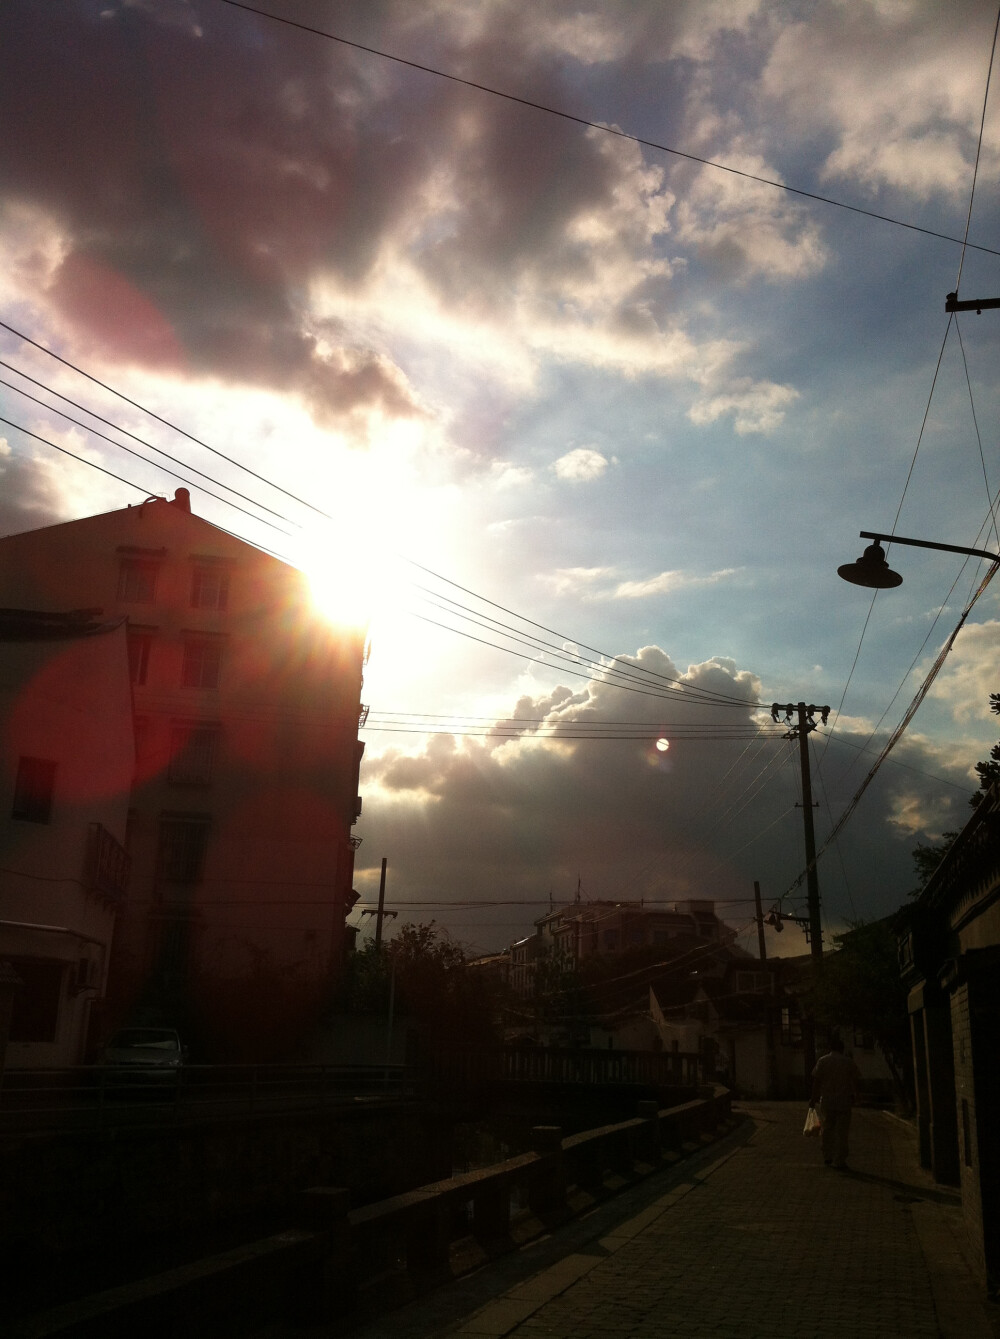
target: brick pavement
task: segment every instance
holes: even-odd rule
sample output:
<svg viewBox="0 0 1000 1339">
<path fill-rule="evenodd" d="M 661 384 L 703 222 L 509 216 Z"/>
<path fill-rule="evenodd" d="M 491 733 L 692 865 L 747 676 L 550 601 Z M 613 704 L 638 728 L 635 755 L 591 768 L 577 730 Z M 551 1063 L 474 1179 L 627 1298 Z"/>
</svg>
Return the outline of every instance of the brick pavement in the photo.
<svg viewBox="0 0 1000 1339">
<path fill-rule="evenodd" d="M 803 1104 L 792 1103 L 746 1104 L 747 1122 L 734 1133 L 669 1173 L 659 1173 L 549 1238 L 347 1333 L 359 1339 L 702 1339 L 1000 1339 L 999 1309 L 983 1301 L 962 1252 L 961 1216 L 957 1193 L 935 1185 L 916 1166 L 915 1141 L 909 1127 L 880 1111 L 857 1111 L 851 1131 L 851 1173 L 824 1168 L 818 1143 L 802 1137 Z M 266 1339 L 321 1339 L 345 1329 L 267 1330 Z"/>
<path fill-rule="evenodd" d="M 881 1112 L 857 1111 L 852 1130 L 851 1174 L 824 1168 L 818 1144 L 801 1136 L 801 1104 L 761 1103 L 744 1108 L 753 1124 L 706 1153 L 692 1172 L 679 1167 L 667 1180 L 651 1180 L 643 1208 L 630 1196 L 629 1216 L 611 1225 L 602 1214 L 590 1239 L 577 1237 L 566 1254 L 535 1273 L 512 1282 L 497 1265 L 493 1298 L 460 1318 L 445 1319 L 441 1300 L 426 1298 L 364 1327 L 357 1339 L 501 1339 L 791 1339 L 994 1339 L 996 1310 L 981 1300 L 960 1250 L 960 1214 L 955 1193 L 935 1186 L 916 1169 L 912 1137 L 903 1125 Z M 478 1278 L 480 1301 L 489 1282 L 489 1268 Z"/>
</svg>

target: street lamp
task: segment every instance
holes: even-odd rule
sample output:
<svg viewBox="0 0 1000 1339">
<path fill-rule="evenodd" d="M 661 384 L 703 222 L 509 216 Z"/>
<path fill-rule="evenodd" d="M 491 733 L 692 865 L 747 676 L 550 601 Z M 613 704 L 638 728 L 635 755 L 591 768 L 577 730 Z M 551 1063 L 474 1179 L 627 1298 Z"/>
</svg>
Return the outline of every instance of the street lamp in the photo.
<svg viewBox="0 0 1000 1339">
<path fill-rule="evenodd" d="M 902 582 L 902 576 L 889 568 L 885 553 L 880 541 L 950 552 L 985 559 L 994 564 L 1000 562 L 1000 555 L 974 548 L 938 543 L 899 536 L 862 531 L 859 536 L 873 541 L 856 562 L 842 565 L 837 569 L 840 577 L 851 583 L 875 589 L 897 588 Z"/>
</svg>

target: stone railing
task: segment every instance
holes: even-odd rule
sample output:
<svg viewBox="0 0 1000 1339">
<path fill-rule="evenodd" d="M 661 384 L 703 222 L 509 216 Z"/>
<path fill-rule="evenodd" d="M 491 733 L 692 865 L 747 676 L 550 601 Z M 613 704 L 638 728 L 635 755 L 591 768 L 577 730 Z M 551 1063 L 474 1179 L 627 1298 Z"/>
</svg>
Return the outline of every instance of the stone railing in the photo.
<svg viewBox="0 0 1000 1339">
<path fill-rule="evenodd" d="M 45 1339 L 149 1333 L 164 1339 L 191 1335 L 220 1336 L 245 1334 L 248 1322 L 282 1317 L 303 1324 L 322 1324 L 397 1304 L 556 1227 L 615 1191 L 698 1150 L 733 1126 L 729 1090 L 716 1086 L 697 1099 L 665 1110 L 644 1101 L 636 1118 L 564 1138 L 558 1126 L 535 1127 L 531 1151 L 486 1168 L 465 1173 L 353 1210 L 345 1189 L 314 1187 L 298 1195 L 295 1225 L 273 1237 L 30 1317 L 8 1332 L 17 1339 Z"/>
</svg>

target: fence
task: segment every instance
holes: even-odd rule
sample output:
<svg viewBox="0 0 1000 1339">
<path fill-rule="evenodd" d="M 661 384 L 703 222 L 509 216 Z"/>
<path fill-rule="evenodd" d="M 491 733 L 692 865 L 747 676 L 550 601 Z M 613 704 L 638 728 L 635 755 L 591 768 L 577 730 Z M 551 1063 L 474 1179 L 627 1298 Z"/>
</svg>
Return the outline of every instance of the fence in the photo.
<svg viewBox="0 0 1000 1339">
<path fill-rule="evenodd" d="M 402 1097 L 412 1092 L 412 1082 L 403 1066 L 188 1065 L 172 1070 L 90 1067 L 6 1070 L 0 1090 L 0 1131 L 73 1131 L 208 1121 L 287 1111 L 320 1110 L 366 1098 Z"/>
<path fill-rule="evenodd" d="M 245 1334 L 248 1322 L 281 1317 L 309 1325 L 338 1322 L 368 1299 L 400 1300 L 461 1273 L 461 1252 L 471 1266 L 550 1229 L 587 1208 L 613 1188 L 678 1160 L 732 1127 L 729 1091 L 718 1087 L 697 1100 L 661 1110 L 652 1102 L 641 1103 L 639 1117 L 563 1139 L 559 1127 L 535 1127 L 534 1150 L 484 1169 L 458 1175 L 358 1209 L 349 1209 L 347 1191 L 331 1187 L 312 1188 L 299 1195 L 297 1223 L 282 1233 L 220 1255 L 32 1317 L 14 1328 L 13 1339 L 112 1339 L 140 1334 L 152 1339 Z"/>
<path fill-rule="evenodd" d="M 493 1083 L 511 1083 L 580 1084 L 605 1086 L 670 1087 L 697 1085 L 701 1080 L 703 1057 L 698 1053 L 619 1051 L 511 1046 L 478 1050 L 432 1050 L 421 1061 L 417 1070 L 437 1082 L 456 1087 L 472 1087 Z"/>
</svg>

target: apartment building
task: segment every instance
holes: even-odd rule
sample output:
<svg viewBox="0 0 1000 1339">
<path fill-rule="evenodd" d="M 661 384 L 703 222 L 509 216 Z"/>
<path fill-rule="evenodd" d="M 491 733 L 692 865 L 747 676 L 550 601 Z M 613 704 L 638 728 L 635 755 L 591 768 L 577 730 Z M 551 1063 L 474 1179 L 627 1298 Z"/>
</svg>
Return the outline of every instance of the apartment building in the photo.
<svg viewBox="0 0 1000 1339">
<path fill-rule="evenodd" d="M 116 917 L 125 897 L 129 864 L 124 845 L 134 752 L 125 622 L 96 620 L 88 611 L 61 613 L 0 609 L 0 953 L 10 1010 L 5 1063 L 15 1067 L 64 1067 L 84 1060 L 92 1007 L 106 992 Z"/>
<path fill-rule="evenodd" d="M 361 744 L 358 739 L 364 647 L 361 631 L 334 627 L 314 611 L 303 574 L 192 514 L 186 488 L 169 500 L 153 497 L 140 505 L 0 539 L 0 606 L 38 610 L 88 609 L 104 620 L 125 619 L 135 753 L 128 794 L 125 842 L 132 866 L 127 897 L 119 909 L 108 986 L 107 1027 L 141 1010 L 194 1032 L 219 1056 L 253 1055 L 304 1025 L 324 1000 L 345 948 L 345 915 L 351 906 Z"/>
</svg>

